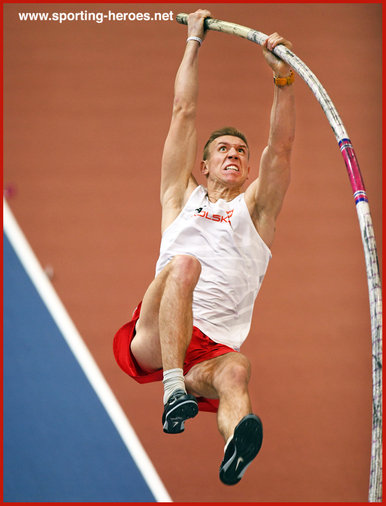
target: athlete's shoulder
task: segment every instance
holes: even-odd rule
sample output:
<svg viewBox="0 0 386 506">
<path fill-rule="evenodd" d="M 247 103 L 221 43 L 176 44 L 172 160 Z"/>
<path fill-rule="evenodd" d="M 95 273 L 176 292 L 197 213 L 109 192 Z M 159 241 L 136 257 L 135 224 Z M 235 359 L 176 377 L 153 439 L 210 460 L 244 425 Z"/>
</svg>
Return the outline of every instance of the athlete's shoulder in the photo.
<svg viewBox="0 0 386 506">
<path fill-rule="evenodd" d="M 191 201 L 197 198 L 202 198 L 206 196 L 204 195 L 207 195 L 206 189 L 202 186 L 204 185 L 200 185 L 196 184 L 188 185 L 187 189 L 184 196 L 183 207 L 190 201 Z"/>
</svg>

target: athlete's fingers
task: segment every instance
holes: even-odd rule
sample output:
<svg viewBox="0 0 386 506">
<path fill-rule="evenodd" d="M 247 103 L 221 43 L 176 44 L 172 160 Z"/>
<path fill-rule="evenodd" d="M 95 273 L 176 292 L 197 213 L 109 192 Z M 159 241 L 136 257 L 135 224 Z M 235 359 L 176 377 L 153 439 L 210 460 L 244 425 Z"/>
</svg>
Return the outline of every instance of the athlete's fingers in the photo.
<svg viewBox="0 0 386 506">
<path fill-rule="evenodd" d="M 272 51 L 277 45 L 281 44 L 285 46 L 290 49 L 292 48 L 292 43 L 288 40 L 283 37 L 276 32 L 274 32 L 274 33 L 268 36 L 266 40 L 264 45 L 268 50 Z"/>
</svg>

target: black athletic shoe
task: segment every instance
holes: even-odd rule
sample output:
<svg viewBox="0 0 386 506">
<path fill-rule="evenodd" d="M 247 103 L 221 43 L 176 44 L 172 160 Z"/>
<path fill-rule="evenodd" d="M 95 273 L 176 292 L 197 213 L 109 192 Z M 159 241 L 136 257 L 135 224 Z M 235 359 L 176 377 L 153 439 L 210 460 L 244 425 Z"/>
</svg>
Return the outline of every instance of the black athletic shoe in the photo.
<svg viewBox="0 0 386 506">
<path fill-rule="evenodd" d="M 184 421 L 197 415 L 198 411 L 198 405 L 194 396 L 186 393 L 182 390 L 176 390 L 171 396 L 164 406 L 164 410 L 162 418 L 163 430 L 165 433 L 174 434 L 180 433 L 184 431 Z"/>
<path fill-rule="evenodd" d="M 235 429 L 233 436 L 228 445 L 225 452 L 224 458 L 221 464 L 219 475 L 222 482 L 227 485 L 233 485 L 238 483 L 241 479 L 250 463 L 257 455 L 262 445 L 263 433 L 262 423 L 258 416 L 252 414 L 244 416 Z"/>
</svg>

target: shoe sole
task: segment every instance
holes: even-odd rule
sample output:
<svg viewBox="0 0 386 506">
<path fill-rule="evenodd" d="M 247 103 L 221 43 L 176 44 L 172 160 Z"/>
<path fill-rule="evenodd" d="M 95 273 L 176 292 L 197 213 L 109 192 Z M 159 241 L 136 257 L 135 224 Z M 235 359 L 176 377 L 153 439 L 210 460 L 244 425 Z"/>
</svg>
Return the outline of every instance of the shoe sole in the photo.
<svg viewBox="0 0 386 506">
<path fill-rule="evenodd" d="M 246 470 L 258 453 L 262 445 L 263 431 L 261 420 L 255 415 L 247 415 L 236 427 L 234 433 L 233 441 L 235 448 L 233 455 L 225 464 L 223 463 L 220 468 L 220 480 L 227 485 L 232 485 L 236 484 L 240 481 Z"/>
<path fill-rule="evenodd" d="M 180 433 L 184 431 L 184 421 L 197 415 L 198 411 L 198 407 L 197 402 L 191 399 L 189 399 L 180 403 L 170 410 L 165 417 L 165 420 L 163 426 L 163 432 L 170 434 L 175 434 Z"/>
</svg>

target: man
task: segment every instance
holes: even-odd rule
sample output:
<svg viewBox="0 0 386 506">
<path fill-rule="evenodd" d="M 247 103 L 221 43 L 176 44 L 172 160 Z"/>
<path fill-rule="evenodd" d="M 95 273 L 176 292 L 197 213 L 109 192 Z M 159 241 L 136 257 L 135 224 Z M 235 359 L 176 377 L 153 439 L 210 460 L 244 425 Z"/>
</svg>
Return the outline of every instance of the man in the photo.
<svg viewBox="0 0 386 506">
<path fill-rule="evenodd" d="M 195 122 L 198 88 L 198 57 L 201 44 L 205 37 L 204 20 L 212 15 L 206 10 L 199 10 L 188 16 L 188 35 L 185 52 L 176 77 L 172 118 L 163 153 L 161 174 L 162 242 L 155 277 L 129 322 L 118 331 L 114 340 L 115 357 L 121 368 L 140 383 L 163 380 L 164 394 L 163 431 L 171 434 L 183 432 L 185 420 L 194 417 L 199 409 L 217 412 L 218 429 L 225 441 L 224 457 L 220 467 L 220 480 L 229 485 L 239 482 L 245 471 L 260 449 L 262 442 L 262 423 L 258 416 L 253 414 L 248 389 L 250 366 L 248 359 L 238 351 L 249 332 L 254 302 L 271 256 L 270 249 L 274 238 L 275 224 L 290 180 L 290 155 L 294 137 L 295 119 L 293 85 L 293 73 L 287 64 L 276 57 L 271 51 L 277 44 L 292 45 L 276 33 L 268 37 L 263 53 L 274 74 L 274 98 L 268 144 L 261 157 L 259 176 L 242 192 L 250 173 L 248 144 L 245 135 L 233 128 L 220 129 L 212 134 L 205 147 L 201 170 L 207 181 L 207 188 L 198 184 L 192 174 L 196 156 L 196 135 Z"/>
</svg>

